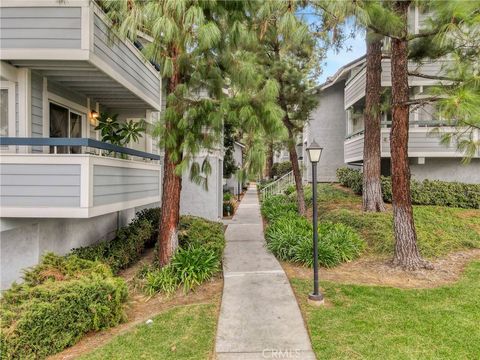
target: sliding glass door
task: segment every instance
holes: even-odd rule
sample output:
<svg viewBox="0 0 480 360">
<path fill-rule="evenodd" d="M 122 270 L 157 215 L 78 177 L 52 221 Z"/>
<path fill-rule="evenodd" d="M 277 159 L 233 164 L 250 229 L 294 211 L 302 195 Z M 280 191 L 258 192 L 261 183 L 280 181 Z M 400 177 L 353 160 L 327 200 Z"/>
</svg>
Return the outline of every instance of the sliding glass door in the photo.
<svg viewBox="0 0 480 360">
<path fill-rule="evenodd" d="M 54 103 L 50 103 L 50 137 L 55 138 L 78 138 L 82 137 L 82 125 L 83 115 L 75 112 L 69 109 Z M 57 146 L 57 153 L 81 153 L 81 147 L 73 146 Z M 50 147 L 50 153 L 54 153 L 54 148 Z"/>
</svg>

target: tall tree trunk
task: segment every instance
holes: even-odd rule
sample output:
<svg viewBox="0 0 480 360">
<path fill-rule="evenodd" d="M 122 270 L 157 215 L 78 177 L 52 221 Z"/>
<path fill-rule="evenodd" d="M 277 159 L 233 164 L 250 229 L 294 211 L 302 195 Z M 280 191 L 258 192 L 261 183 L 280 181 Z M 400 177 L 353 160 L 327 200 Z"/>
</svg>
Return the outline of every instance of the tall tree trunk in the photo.
<svg viewBox="0 0 480 360">
<path fill-rule="evenodd" d="M 270 141 L 268 144 L 267 156 L 266 163 L 266 169 L 265 174 L 268 179 L 272 179 L 273 177 L 273 173 L 272 175 L 273 169 L 273 162 L 274 152 L 273 145 L 273 141 Z"/>
<path fill-rule="evenodd" d="M 408 270 L 412 270 L 420 268 L 431 268 L 430 264 L 421 258 L 417 245 L 417 239 L 412 208 L 410 184 L 410 172 L 408 158 L 409 114 L 408 55 L 407 24 L 407 18 L 409 1 L 396 1 L 394 5 L 395 10 L 404 20 L 404 27 L 400 36 L 392 39 L 391 73 L 392 79 L 392 125 L 390 138 L 391 156 L 392 190 L 393 218 L 393 224 L 395 240 L 395 248 L 393 264 Z"/>
<path fill-rule="evenodd" d="M 176 174 L 176 167 L 181 161 L 181 156 L 177 161 L 173 161 L 171 151 L 165 147 L 163 171 L 164 170 L 162 189 L 161 214 L 159 224 L 158 246 L 159 248 L 158 259 L 161 266 L 167 265 L 170 261 L 172 256 L 178 245 L 178 227 L 180 215 L 180 199 L 182 183 L 182 177 Z M 168 89 L 169 94 L 175 92 L 180 80 L 180 74 L 178 70 L 178 66 L 175 66 L 173 74 L 169 80 Z M 168 122 L 165 124 L 167 132 L 174 131 L 175 124 Z M 171 50 L 173 54 L 172 58 L 176 58 L 177 52 L 175 48 Z M 181 144 L 177 143 L 177 148 L 180 148 Z"/>
<path fill-rule="evenodd" d="M 380 147 L 381 125 L 380 103 L 381 101 L 381 79 L 382 37 L 370 30 L 367 34 L 366 81 L 366 102 L 364 114 L 365 133 L 364 138 L 363 186 L 363 210 L 376 212 L 385 211 L 385 207 L 382 196 L 381 183 L 381 152 Z"/>
<path fill-rule="evenodd" d="M 176 163 L 171 160 L 171 156 L 169 151 L 165 149 L 164 162 L 164 172 L 162 188 L 162 195 L 161 214 L 159 226 L 159 235 L 158 239 L 159 247 L 159 262 L 161 266 L 167 265 L 170 261 L 173 254 L 178 245 L 178 228 L 180 209 L 180 199 L 182 183 L 182 178 L 175 173 Z"/>
<path fill-rule="evenodd" d="M 296 137 L 292 131 L 292 127 L 288 119 L 284 119 L 285 126 L 287 127 L 289 137 L 288 142 L 288 147 L 290 160 L 292 164 L 292 169 L 294 177 L 297 196 L 297 205 L 299 214 L 302 216 L 306 215 L 306 208 L 302 181 L 302 177 L 298 160 L 298 157 L 296 149 Z"/>
</svg>

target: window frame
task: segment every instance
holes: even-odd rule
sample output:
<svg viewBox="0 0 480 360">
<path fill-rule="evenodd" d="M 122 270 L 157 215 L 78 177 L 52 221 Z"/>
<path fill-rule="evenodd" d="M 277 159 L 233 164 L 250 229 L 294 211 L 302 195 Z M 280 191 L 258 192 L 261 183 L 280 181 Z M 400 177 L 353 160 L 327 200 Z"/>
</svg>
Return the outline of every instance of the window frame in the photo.
<svg viewBox="0 0 480 360">
<path fill-rule="evenodd" d="M 16 106 L 15 82 L 9 81 L 5 81 L 1 80 L 0 83 L 0 89 L 7 89 L 8 105 L 8 132 L 7 137 L 16 137 Z"/>
</svg>

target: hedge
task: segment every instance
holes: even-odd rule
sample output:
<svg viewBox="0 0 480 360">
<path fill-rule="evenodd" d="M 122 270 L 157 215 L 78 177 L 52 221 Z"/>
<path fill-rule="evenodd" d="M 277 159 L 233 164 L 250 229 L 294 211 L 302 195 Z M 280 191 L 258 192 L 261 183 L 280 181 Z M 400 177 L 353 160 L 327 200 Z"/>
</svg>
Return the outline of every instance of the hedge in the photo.
<svg viewBox="0 0 480 360">
<path fill-rule="evenodd" d="M 411 184 L 412 203 L 416 205 L 431 205 L 452 207 L 480 209 L 480 184 L 468 184 L 456 182 L 448 182 L 436 180 L 427 180 L 419 181 L 412 179 Z M 362 194 L 363 178 L 361 171 L 348 168 L 339 168 L 337 171 L 337 176 L 341 184 L 352 189 L 357 194 Z M 382 192 L 384 201 L 392 203 L 392 191 L 391 178 L 382 176 L 381 179 Z"/>
<path fill-rule="evenodd" d="M 138 212 L 130 224 L 118 230 L 115 238 L 110 241 L 103 241 L 89 246 L 73 249 L 70 253 L 83 259 L 95 261 L 99 260 L 109 265 L 114 273 L 118 273 L 118 271 L 126 268 L 137 261 L 138 261 L 145 249 L 149 247 L 153 247 L 158 237 L 158 233 L 160 213 L 160 208 L 150 208 Z"/>
<path fill-rule="evenodd" d="M 61 257 L 50 253 L 44 256 L 41 263 L 26 272 L 21 285 L 15 284 L 3 293 L 0 301 L 1 329 L 0 351 L 4 359 L 41 359 L 74 344 L 86 333 L 115 326 L 125 318 L 123 306 L 127 299 L 127 287 L 123 279 L 114 277 L 110 269 L 103 263 L 80 259 L 76 256 Z"/>
</svg>

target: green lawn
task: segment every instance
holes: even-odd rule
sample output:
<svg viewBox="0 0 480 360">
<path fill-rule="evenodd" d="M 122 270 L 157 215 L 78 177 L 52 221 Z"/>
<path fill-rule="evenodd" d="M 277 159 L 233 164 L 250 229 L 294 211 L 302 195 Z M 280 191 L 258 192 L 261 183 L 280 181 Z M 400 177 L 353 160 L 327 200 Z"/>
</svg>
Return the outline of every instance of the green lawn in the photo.
<svg viewBox="0 0 480 360">
<path fill-rule="evenodd" d="M 305 299 L 311 290 L 311 280 L 290 279 L 299 298 L 311 336 L 313 348 L 319 359 L 478 359 L 480 354 L 480 262 L 470 264 L 461 280 L 453 285 L 434 289 L 408 290 L 374 286 L 342 285 L 334 283 L 322 283 L 322 287 L 330 306 L 318 308 L 307 304 Z"/>
<path fill-rule="evenodd" d="M 472 248 L 480 248 L 480 210 L 453 208 L 434 206 L 414 206 L 414 214 L 419 246 L 423 256 L 430 258 L 447 254 L 453 251 Z M 383 213 L 362 213 L 361 208 L 361 197 L 340 188 L 329 185 L 320 185 L 319 190 L 319 213 L 320 219 L 343 223 L 352 227 L 358 231 L 367 243 L 367 253 L 379 255 L 392 255 L 394 240 L 392 226 L 392 215 L 391 211 Z M 306 195 L 308 199 L 308 190 Z"/>
<path fill-rule="evenodd" d="M 127 359 L 131 360 L 142 359 L 208 359 L 213 350 L 216 329 L 217 311 L 215 304 L 197 304 L 174 308 L 160 314 L 153 318 L 154 323 L 150 325 L 143 324 L 124 334 L 116 337 L 111 342 L 80 358 L 84 360 L 93 359 Z"/>
</svg>

